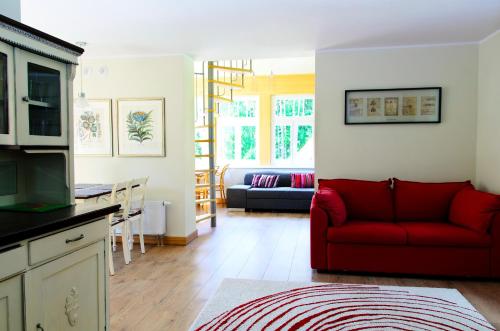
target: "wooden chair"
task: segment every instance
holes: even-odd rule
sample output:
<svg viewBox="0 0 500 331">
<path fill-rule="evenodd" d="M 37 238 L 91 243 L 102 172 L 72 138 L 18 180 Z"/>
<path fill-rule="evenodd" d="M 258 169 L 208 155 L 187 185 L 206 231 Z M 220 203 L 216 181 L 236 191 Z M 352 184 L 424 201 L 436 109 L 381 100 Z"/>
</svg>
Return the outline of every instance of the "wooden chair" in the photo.
<svg viewBox="0 0 500 331">
<path fill-rule="evenodd" d="M 109 241 L 109 250 L 108 259 L 110 274 L 114 276 L 113 251 L 116 251 L 116 230 L 120 228 L 122 242 L 122 246 L 125 264 L 130 264 L 130 252 L 127 244 L 128 232 L 129 232 L 127 220 L 130 212 L 131 194 L 131 182 L 121 182 L 113 185 L 112 191 L 109 198 L 109 203 L 120 203 L 121 206 L 119 211 L 108 215 L 109 229 L 110 240 Z"/>
<path fill-rule="evenodd" d="M 217 170 L 216 175 L 218 177 L 219 181 L 216 187 L 216 191 L 219 191 L 221 199 L 225 204 L 226 200 L 225 181 L 224 182 L 225 175 L 230 165 L 231 164 L 226 164 L 220 170 Z"/>
<path fill-rule="evenodd" d="M 132 228 L 133 223 L 137 223 L 140 243 L 141 253 L 144 254 L 145 252 L 144 239 L 143 226 L 145 193 L 146 191 L 146 185 L 148 181 L 148 176 L 143 178 L 135 179 L 131 181 L 131 208 L 128 217 L 127 221 L 128 225 L 127 226 L 130 231 L 128 233 L 128 240 L 129 250 L 132 250 L 134 240 Z"/>
</svg>

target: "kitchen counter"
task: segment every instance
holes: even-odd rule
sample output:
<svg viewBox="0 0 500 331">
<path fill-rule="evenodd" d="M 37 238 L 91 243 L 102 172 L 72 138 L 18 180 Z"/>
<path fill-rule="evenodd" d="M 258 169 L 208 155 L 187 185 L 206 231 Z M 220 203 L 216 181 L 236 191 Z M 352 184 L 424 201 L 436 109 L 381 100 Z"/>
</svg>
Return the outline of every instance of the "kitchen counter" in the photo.
<svg viewBox="0 0 500 331">
<path fill-rule="evenodd" d="M 108 204 L 89 205 L 84 204 L 80 205 L 75 205 L 53 211 L 40 213 L 34 212 L 20 212 L 0 211 L 0 248 L 8 245 L 63 229 L 73 227 L 90 223 L 97 219 L 101 219 L 105 216 L 119 210 L 119 204 L 112 205 Z"/>
</svg>

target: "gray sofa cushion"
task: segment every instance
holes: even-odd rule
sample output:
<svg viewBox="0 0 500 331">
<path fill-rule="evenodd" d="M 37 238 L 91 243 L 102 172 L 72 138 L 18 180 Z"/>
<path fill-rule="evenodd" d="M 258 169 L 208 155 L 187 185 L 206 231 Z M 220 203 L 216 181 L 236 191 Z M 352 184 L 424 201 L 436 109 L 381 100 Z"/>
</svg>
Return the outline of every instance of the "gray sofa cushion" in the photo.
<svg viewBox="0 0 500 331">
<path fill-rule="evenodd" d="M 246 208 L 247 196 L 247 190 L 252 186 L 248 185 L 236 185 L 229 187 L 227 190 L 227 199 L 226 204 L 228 208 Z"/>
<path fill-rule="evenodd" d="M 247 194 L 247 199 L 278 199 L 301 200 L 311 200 L 314 193 L 314 188 L 302 188 L 280 187 L 274 188 L 252 188 L 248 189 Z"/>
</svg>

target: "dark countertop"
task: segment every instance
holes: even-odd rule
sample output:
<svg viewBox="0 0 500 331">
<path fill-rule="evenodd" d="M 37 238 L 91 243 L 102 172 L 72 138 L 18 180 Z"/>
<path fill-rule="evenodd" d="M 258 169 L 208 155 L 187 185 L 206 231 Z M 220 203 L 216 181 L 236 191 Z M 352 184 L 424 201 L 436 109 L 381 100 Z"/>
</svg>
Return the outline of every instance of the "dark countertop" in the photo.
<svg viewBox="0 0 500 331">
<path fill-rule="evenodd" d="M 119 210 L 119 204 L 112 205 L 108 204 L 90 205 L 80 204 L 53 211 L 40 213 L 34 212 L 20 212 L 0 211 L 0 247 L 6 246 L 20 241 L 43 235 L 47 233 L 70 227 L 73 227 L 89 223 L 101 218 L 108 214 Z"/>
</svg>

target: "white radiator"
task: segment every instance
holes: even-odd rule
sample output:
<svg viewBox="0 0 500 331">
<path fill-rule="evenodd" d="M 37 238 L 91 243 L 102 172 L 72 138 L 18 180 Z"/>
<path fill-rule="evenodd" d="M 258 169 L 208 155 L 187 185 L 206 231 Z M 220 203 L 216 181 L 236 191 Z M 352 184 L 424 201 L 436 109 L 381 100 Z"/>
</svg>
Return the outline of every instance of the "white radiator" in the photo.
<svg viewBox="0 0 500 331">
<path fill-rule="evenodd" d="M 166 234 L 166 225 L 167 227 L 166 218 L 167 207 L 171 203 L 167 201 L 145 201 L 144 222 L 144 235 L 158 235 L 162 236 Z M 134 221 L 133 230 L 132 230 L 134 234 L 138 234 L 138 228 Z M 132 208 L 135 208 L 134 204 L 132 204 Z"/>
</svg>

